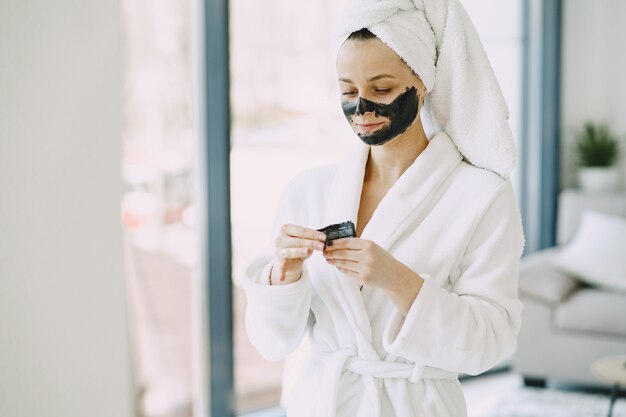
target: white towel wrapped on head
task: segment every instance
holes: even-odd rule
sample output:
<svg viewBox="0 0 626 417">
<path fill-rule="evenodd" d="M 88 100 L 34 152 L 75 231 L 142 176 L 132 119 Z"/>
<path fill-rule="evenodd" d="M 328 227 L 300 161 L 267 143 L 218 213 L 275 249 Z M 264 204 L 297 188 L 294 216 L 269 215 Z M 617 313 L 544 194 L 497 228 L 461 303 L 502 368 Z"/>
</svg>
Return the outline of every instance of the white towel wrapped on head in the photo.
<svg viewBox="0 0 626 417">
<path fill-rule="evenodd" d="M 349 0 L 337 24 L 334 47 L 335 55 L 351 33 L 366 28 L 399 55 L 423 82 L 429 93 L 421 116 L 426 126 L 433 124 L 432 129 L 445 131 L 468 161 L 476 166 L 490 170 L 507 179 L 516 163 L 515 145 L 508 121 L 509 111 L 494 73 L 475 29 L 466 12 L 458 0 Z"/>
</svg>

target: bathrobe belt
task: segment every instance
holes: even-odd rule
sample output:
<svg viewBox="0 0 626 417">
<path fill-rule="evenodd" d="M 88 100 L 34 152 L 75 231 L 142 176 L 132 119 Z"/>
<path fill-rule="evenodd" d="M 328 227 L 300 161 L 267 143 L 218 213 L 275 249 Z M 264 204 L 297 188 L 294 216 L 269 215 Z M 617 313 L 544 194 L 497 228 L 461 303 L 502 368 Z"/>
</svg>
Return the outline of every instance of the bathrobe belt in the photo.
<svg viewBox="0 0 626 417">
<path fill-rule="evenodd" d="M 428 367 L 418 363 L 415 364 L 380 360 L 369 360 L 359 357 L 353 349 L 346 349 L 332 352 L 313 351 L 313 360 L 319 364 L 324 366 L 323 385 L 320 389 L 322 397 L 319 403 L 321 407 L 319 417 L 334 417 L 336 412 L 337 392 L 341 376 L 345 370 L 362 376 L 366 391 L 367 398 L 372 401 L 371 416 L 381 416 L 382 387 L 387 379 L 406 379 L 410 382 L 416 383 L 424 379 L 444 379 L 453 380 L 458 379 L 458 373 L 449 372 L 438 368 Z"/>
</svg>

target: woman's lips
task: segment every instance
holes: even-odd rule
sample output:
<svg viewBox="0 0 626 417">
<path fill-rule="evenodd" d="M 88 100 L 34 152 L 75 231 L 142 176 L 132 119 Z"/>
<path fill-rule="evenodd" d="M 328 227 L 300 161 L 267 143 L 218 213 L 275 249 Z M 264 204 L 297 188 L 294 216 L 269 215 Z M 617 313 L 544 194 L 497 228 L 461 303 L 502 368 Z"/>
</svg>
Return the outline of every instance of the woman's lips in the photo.
<svg viewBox="0 0 626 417">
<path fill-rule="evenodd" d="M 358 127 L 362 130 L 368 132 L 374 130 L 378 127 L 384 124 L 384 122 L 379 122 L 381 123 L 373 123 L 361 124 L 357 124 Z"/>
</svg>

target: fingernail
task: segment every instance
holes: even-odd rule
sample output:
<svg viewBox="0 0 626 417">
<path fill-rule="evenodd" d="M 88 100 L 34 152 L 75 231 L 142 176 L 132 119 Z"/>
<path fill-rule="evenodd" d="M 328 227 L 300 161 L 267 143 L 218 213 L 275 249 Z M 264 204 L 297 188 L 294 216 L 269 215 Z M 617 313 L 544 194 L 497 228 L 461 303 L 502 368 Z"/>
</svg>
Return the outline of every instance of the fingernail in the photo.
<svg viewBox="0 0 626 417">
<path fill-rule="evenodd" d="M 318 237 L 319 240 L 324 241 L 326 240 L 326 236 L 323 234 L 319 234 Z"/>
<path fill-rule="evenodd" d="M 315 246 L 315 248 L 319 250 L 323 250 L 324 248 L 324 244 L 322 243 L 317 243 Z"/>
</svg>

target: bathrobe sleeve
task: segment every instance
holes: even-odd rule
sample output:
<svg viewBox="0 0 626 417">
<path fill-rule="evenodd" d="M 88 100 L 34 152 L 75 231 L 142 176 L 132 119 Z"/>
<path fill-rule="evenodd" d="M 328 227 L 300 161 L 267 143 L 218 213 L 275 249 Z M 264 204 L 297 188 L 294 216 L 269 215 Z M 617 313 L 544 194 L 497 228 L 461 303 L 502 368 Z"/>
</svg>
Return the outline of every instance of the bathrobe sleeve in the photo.
<svg viewBox="0 0 626 417">
<path fill-rule="evenodd" d="M 270 271 L 273 260 L 273 242 L 281 226 L 286 223 L 301 224 L 303 207 L 298 207 L 294 187 L 292 182 L 282 192 L 277 212 L 272 229 L 272 241 L 268 245 L 268 252 L 248 265 L 240 282 L 247 296 L 247 304 L 245 312 L 245 325 L 250 342 L 265 359 L 272 361 L 278 361 L 295 350 L 299 345 L 305 333 L 310 316 L 311 296 L 311 288 L 306 263 L 300 279 L 292 284 L 284 285 L 268 285 L 265 278 Z"/>
<path fill-rule="evenodd" d="M 460 263 L 460 274 L 450 291 L 440 287 L 428 274 L 420 274 L 425 280 L 420 291 L 405 317 L 395 311 L 386 326 L 383 337 L 383 344 L 387 351 L 416 362 L 450 371 L 476 375 L 488 370 L 515 351 L 523 306 L 517 295 L 519 261 L 524 245 L 524 238 L 519 211 L 510 181 L 504 181 L 497 189 L 476 225 Z"/>
</svg>

